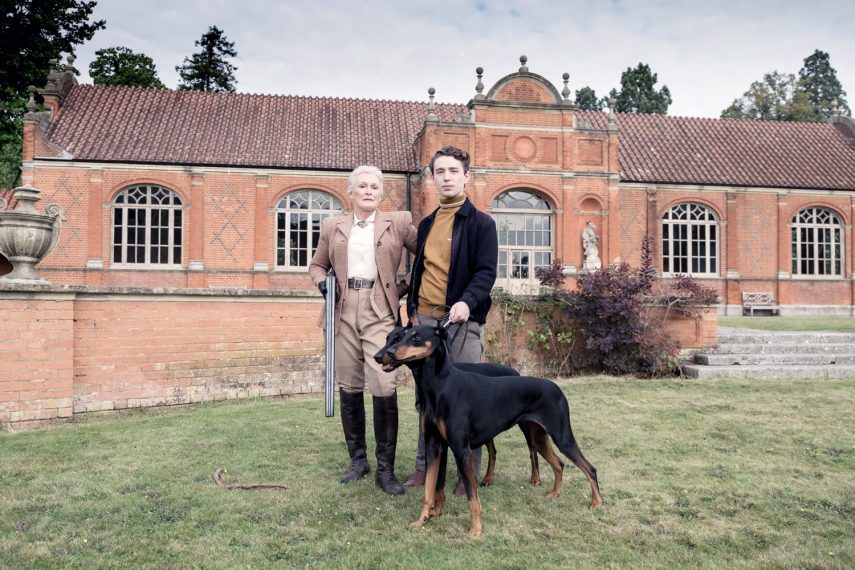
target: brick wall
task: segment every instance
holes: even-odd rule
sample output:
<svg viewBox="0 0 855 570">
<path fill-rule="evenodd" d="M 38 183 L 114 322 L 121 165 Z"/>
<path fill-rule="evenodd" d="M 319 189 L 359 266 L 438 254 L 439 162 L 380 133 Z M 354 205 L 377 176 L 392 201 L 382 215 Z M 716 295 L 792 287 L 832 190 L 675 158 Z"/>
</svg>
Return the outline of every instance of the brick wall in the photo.
<svg viewBox="0 0 855 570">
<path fill-rule="evenodd" d="M 338 197 L 346 211 L 351 206 L 346 190 L 349 172 L 294 172 L 260 173 L 251 169 L 244 170 L 171 166 L 149 168 L 129 165 L 39 164 L 28 169 L 27 180 L 42 191 L 40 207 L 55 201 L 64 208 L 66 219 L 57 246 L 39 265 L 39 273 L 53 283 L 72 285 L 191 288 L 228 287 L 263 289 L 314 290 L 306 272 L 276 269 L 275 246 L 276 206 L 287 192 L 305 188 L 318 189 Z M 122 189 L 141 184 L 160 185 L 177 193 L 185 207 L 181 269 L 157 270 L 113 267 L 111 252 L 112 228 L 111 203 Z M 387 173 L 384 178 L 384 199 L 379 209 L 385 211 L 406 209 L 406 176 Z M 190 261 L 201 262 L 201 270 L 190 269 Z M 256 270 L 257 263 L 266 264 L 267 269 Z"/>
<path fill-rule="evenodd" d="M 73 294 L 45 292 L 44 293 L 0 291 L 0 314 L 3 318 L 0 330 L 0 425 L 14 425 L 27 426 L 58 418 L 67 418 L 72 415 L 74 374 Z"/>
<path fill-rule="evenodd" d="M 315 323 L 322 308 L 321 297 L 302 293 L 194 290 L 136 289 L 0 285 L 0 312 L 5 317 L 0 335 L 0 424 L 17 430 L 69 417 L 74 413 L 177 404 L 249 397 L 323 392 L 323 336 Z"/>
<path fill-rule="evenodd" d="M 522 326 L 501 311 L 498 306 L 489 312 L 484 331 L 485 352 L 488 359 L 514 366 L 521 374 L 536 375 L 551 375 L 555 370 L 544 370 L 545 366 L 537 351 L 529 348 L 528 331 L 535 331 L 539 326 L 537 312 L 538 308 L 526 309 L 521 316 Z M 671 311 L 663 325 L 665 330 L 676 341 L 681 349 L 698 349 L 717 345 L 717 311 L 715 307 L 703 307 L 698 317 L 685 317 Z M 571 349 L 574 355 L 582 350 L 584 343 L 579 330 L 574 328 L 574 335 L 578 336 Z M 654 318 L 664 318 L 664 308 L 654 308 L 652 312 Z"/>
</svg>

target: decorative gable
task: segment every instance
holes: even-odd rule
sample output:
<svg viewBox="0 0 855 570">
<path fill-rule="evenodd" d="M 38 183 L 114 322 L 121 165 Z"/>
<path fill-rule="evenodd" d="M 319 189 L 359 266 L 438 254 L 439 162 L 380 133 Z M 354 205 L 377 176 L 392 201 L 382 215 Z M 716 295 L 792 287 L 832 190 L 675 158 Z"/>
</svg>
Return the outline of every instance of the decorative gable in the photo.
<svg viewBox="0 0 855 570">
<path fill-rule="evenodd" d="M 532 104 L 555 104 L 560 102 L 555 100 L 555 95 L 543 84 L 530 78 L 524 78 L 514 77 L 499 85 L 495 92 L 491 92 L 492 99 L 498 102 Z"/>
<path fill-rule="evenodd" d="M 498 81 L 487 94 L 486 99 L 493 102 L 516 104 L 554 105 L 562 105 L 565 101 L 553 84 L 543 77 L 537 74 L 531 73 L 526 65 L 527 57 L 523 55 L 520 59 L 521 65 L 518 72 L 507 75 Z"/>
</svg>

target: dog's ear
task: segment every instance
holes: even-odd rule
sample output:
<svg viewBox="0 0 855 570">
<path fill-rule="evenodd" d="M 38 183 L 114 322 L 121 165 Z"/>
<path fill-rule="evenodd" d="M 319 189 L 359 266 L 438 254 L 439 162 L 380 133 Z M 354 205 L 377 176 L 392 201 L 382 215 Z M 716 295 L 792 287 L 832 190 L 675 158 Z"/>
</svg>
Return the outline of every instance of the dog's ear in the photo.
<svg viewBox="0 0 855 570">
<path fill-rule="evenodd" d="M 446 340 L 448 336 L 448 329 L 441 323 L 434 327 L 434 333 L 442 340 Z"/>
</svg>

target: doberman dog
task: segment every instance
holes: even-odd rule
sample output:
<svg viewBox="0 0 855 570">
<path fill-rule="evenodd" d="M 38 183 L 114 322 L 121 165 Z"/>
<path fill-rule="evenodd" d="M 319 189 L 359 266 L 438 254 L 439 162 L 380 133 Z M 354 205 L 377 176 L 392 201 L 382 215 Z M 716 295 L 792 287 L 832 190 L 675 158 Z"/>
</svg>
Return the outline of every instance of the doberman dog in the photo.
<svg viewBox="0 0 855 570">
<path fill-rule="evenodd" d="M 519 372 L 510 366 L 494 363 L 464 363 L 454 362 L 452 366 L 461 371 L 491 377 L 520 377 Z M 535 486 L 541 483 L 539 472 L 538 449 L 532 440 L 531 430 L 528 426 L 528 422 L 521 421 L 518 425 L 524 436 L 529 450 L 531 469 L 530 484 Z M 485 444 L 488 452 L 488 465 L 485 475 L 480 484 L 483 487 L 491 486 L 495 481 L 496 448 L 492 439 Z M 543 444 L 551 450 L 551 445 L 547 437 Z M 417 408 L 421 408 L 417 391 Z M 544 458 L 548 455 L 543 454 Z"/>
<path fill-rule="evenodd" d="M 521 421 L 518 425 L 525 438 L 529 452 L 531 467 L 530 484 L 534 486 L 540 485 L 541 481 L 539 471 L 538 448 L 542 449 L 541 455 L 545 458 L 553 453 L 550 441 L 539 425 L 529 426 L 530 422 Z M 452 366 L 461 371 L 489 377 L 520 377 L 519 372 L 512 367 L 496 363 L 466 363 L 454 362 Z M 488 452 L 488 465 L 485 475 L 480 484 L 483 487 L 491 486 L 495 481 L 496 448 L 492 439 L 485 444 Z M 532 429 L 542 437 L 537 446 L 532 439 Z M 560 491 L 560 483 L 556 483 L 550 496 L 557 496 Z M 421 409 L 418 394 L 416 404 L 417 408 Z"/>
<path fill-rule="evenodd" d="M 590 483 L 592 495 L 591 508 L 599 507 L 602 503 L 595 467 L 584 457 L 576 441 L 571 428 L 568 402 L 560 388 L 553 381 L 529 376 L 507 377 L 490 377 L 459 369 L 450 360 L 446 344 L 447 332 L 443 326 L 420 325 L 406 328 L 397 327 L 388 335 L 386 344 L 374 357 L 388 372 L 405 363 L 413 371 L 417 390 L 417 401 L 424 432 L 427 461 L 425 492 L 421 513 L 413 525 L 419 527 L 432 518 L 440 516 L 445 500 L 445 475 L 448 447 L 452 450 L 459 471 L 465 474 L 463 480 L 471 515 L 470 537 L 479 537 L 482 531 L 480 498 L 470 450 L 489 443 L 495 436 L 523 421 L 529 432 L 531 445 L 547 460 L 555 475 L 555 485 L 549 497 L 557 497 L 561 490 L 563 463 L 548 443 L 550 436 L 556 445 L 583 473 Z"/>
</svg>

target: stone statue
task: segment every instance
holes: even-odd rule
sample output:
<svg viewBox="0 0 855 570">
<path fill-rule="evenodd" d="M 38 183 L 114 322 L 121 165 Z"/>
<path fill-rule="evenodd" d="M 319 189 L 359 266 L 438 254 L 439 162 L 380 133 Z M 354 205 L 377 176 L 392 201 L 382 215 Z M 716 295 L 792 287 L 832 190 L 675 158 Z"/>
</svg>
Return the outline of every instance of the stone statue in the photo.
<svg viewBox="0 0 855 570">
<path fill-rule="evenodd" d="M 595 232 L 596 226 L 594 223 L 589 221 L 583 231 L 582 234 L 583 249 L 585 254 L 584 269 L 589 270 L 601 269 L 601 261 L 598 254 L 598 243 L 599 239 Z"/>
</svg>

